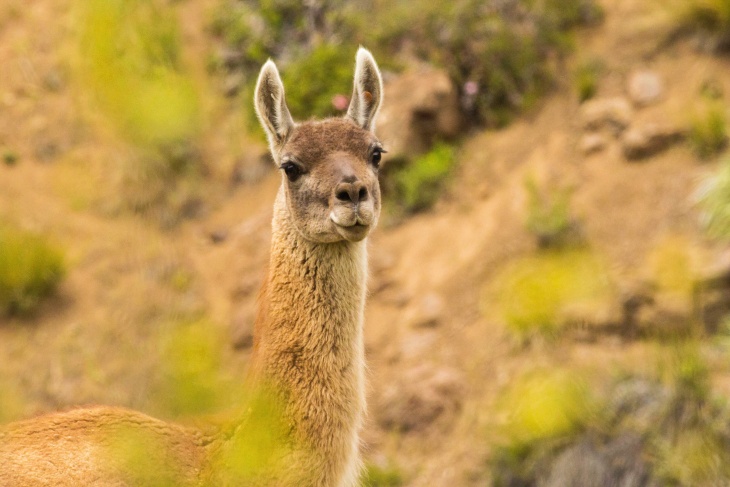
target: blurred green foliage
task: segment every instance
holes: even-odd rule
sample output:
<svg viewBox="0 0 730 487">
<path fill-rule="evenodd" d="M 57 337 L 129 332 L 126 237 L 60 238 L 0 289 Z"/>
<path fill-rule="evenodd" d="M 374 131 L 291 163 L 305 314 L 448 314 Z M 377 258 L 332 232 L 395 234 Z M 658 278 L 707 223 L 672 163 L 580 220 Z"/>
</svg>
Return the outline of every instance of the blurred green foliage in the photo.
<svg viewBox="0 0 730 487">
<path fill-rule="evenodd" d="M 106 447 L 106 459 L 108 466 L 121 472 L 128 485 L 167 487 L 173 487 L 185 484 L 182 468 L 183 464 L 181 458 L 176 458 L 174 450 L 163 440 L 165 436 L 155 432 L 155 430 L 130 424 L 125 426 L 103 429 L 99 432 L 104 434 Z"/>
<path fill-rule="evenodd" d="M 362 482 L 363 487 L 399 487 L 404 484 L 404 480 L 400 470 L 395 467 L 390 465 L 385 467 L 381 467 L 371 463 L 366 466 Z"/>
<path fill-rule="evenodd" d="M 476 83 L 478 91 L 465 108 L 474 121 L 497 125 L 506 124 L 516 110 L 529 107 L 549 86 L 555 70 L 554 60 L 569 49 L 572 43 L 570 32 L 576 26 L 593 22 L 601 18 L 600 8 L 594 0 L 516 0 L 498 1 L 460 0 L 446 3 L 423 0 L 386 2 L 379 0 L 356 2 L 349 0 L 330 0 L 306 3 L 278 0 L 255 2 L 248 0 L 224 0 L 213 16 L 211 28 L 236 55 L 215 64 L 229 70 L 241 70 L 251 83 L 266 58 L 273 57 L 286 74 L 290 64 L 308 63 L 307 71 L 299 70 L 298 74 L 309 75 L 345 59 L 344 66 L 351 69 L 357 44 L 362 44 L 373 50 L 381 66 L 399 66 L 404 53 L 440 65 L 448 71 L 456 87 L 462 92 L 467 82 Z M 296 105 L 299 98 L 314 100 L 301 108 L 313 107 L 315 112 L 294 114 L 303 117 L 332 114 L 331 95 L 344 89 L 337 84 L 341 76 L 338 72 L 324 92 L 317 83 L 307 83 L 300 75 L 293 79 L 306 86 L 287 85 L 289 99 Z M 313 56 L 320 49 L 326 50 Z"/>
<path fill-rule="evenodd" d="M 578 243 L 576 225 L 570 213 L 570 206 L 572 191 L 567 188 L 540 188 L 534 177 L 527 177 L 524 184 L 528 197 L 528 203 L 526 223 L 528 230 L 537 237 L 539 246 L 543 248 L 554 248 L 565 247 L 572 243 Z"/>
<path fill-rule="evenodd" d="M 538 442 L 569 437 L 588 424 L 595 414 L 595 408 L 586 383 L 576 374 L 558 370 L 530 373 L 513 382 L 499 398 L 498 409 L 506 419 L 502 433 L 507 440 L 502 446 L 504 454 L 508 454 L 516 460 L 523 458 L 527 451 Z"/>
<path fill-rule="evenodd" d="M 697 264 L 692 245 L 687 239 L 677 236 L 673 236 L 664 239 L 651 251 L 648 257 L 653 281 L 659 291 L 668 292 L 687 298 L 691 296 L 697 276 L 696 271 Z"/>
<path fill-rule="evenodd" d="M 695 113 L 690 122 L 689 142 L 692 148 L 697 155 L 704 159 L 710 158 L 720 152 L 726 147 L 728 138 L 726 108 L 721 100 L 705 100 L 700 110 Z"/>
<path fill-rule="evenodd" d="M 496 289 L 491 299 L 508 328 L 519 338 L 528 338 L 535 333 L 552 334 L 559 332 L 567 323 L 563 312 L 570 309 L 600 307 L 603 302 L 612 296 L 613 288 L 607 274 L 606 268 L 597 256 L 587 249 L 571 249 L 560 251 L 546 251 L 511 262 L 495 277 Z"/>
<path fill-rule="evenodd" d="M 255 481 L 267 486 L 284 466 L 280 463 L 293 446 L 291 439 L 287 437 L 289 430 L 284 420 L 283 398 L 275 389 L 265 384 L 255 384 L 243 377 L 231 377 L 224 374 L 221 359 L 226 344 L 214 324 L 203 318 L 177 324 L 162 337 L 162 376 L 156 397 L 156 406 L 163 415 L 179 418 L 217 417 L 223 424 L 219 434 L 224 441 L 209 460 L 214 481 L 211 485 L 240 485 Z M 145 452 L 145 445 L 122 438 L 132 458 Z"/>
<path fill-rule="evenodd" d="M 710 236 L 722 239 L 726 239 L 730 238 L 730 158 L 725 158 L 720 164 L 718 168 L 714 174 L 703 182 L 698 191 L 698 198 L 700 206 L 703 211 L 703 222 Z"/>
<path fill-rule="evenodd" d="M 545 1 L 527 0 L 489 1 L 466 0 L 444 3 L 421 0 L 414 2 L 389 2 L 381 30 L 376 29 L 375 45 L 384 45 L 384 51 L 395 52 L 406 44 L 420 57 L 444 67 L 449 73 L 456 87 L 463 95 L 467 82 L 476 83 L 478 91 L 465 108 L 474 121 L 495 125 L 503 125 L 510 120 L 514 112 L 532 106 L 536 100 L 550 85 L 555 69 L 554 60 L 569 49 L 572 44 L 570 30 L 579 25 L 593 22 L 601 18 L 601 12 L 596 2 L 588 0 Z"/>
<path fill-rule="evenodd" d="M 220 351 L 223 346 L 222 340 L 215 332 L 214 326 L 206 320 L 198 320 L 178 325 L 174 331 L 165 337 L 162 357 L 163 379 L 159 396 L 162 408 L 168 414 L 178 417 L 212 413 L 226 406 L 228 399 L 228 388 L 221 374 Z"/>
<path fill-rule="evenodd" d="M 710 37 L 715 48 L 723 50 L 730 48 L 730 0 L 683 0 L 669 3 L 674 12 L 680 27 L 695 32 L 699 32 Z"/>
<path fill-rule="evenodd" d="M 315 48 L 308 54 L 294 60 L 287 68 L 283 75 L 283 82 L 286 88 L 287 105 L 295 119 L 305 119 L 311 117 L 321 117 L 332 116 L 337 114 L 332 102 L 333 96 L 340 94 L 348 97 L 352 89 L 353 77 L 354 56 L 353 52 L 344 50 L 338 46 L 329 44 L 324 44 Z"/>
<path fill-rule="evenodd" d="M 408 214 L 428 209 L 435 203 L 441 194 L 446 180 L 451 173 L 456 162 L 456 156 L 454 147 L 445 143 L 437 143 L 429 152 L 403 164 L 394 170 L 388 173 L 388 178 L 392 181 L 393 189 L 391 199 L 400 212 Z"/>
<path fill-rule="evenodd" d="M 9 166 L 13 166 L 17 163 L 19 158 L 18 154 L 14 151 L 8 148 L 2 148 L 2 160 L 5 165 Z"/>
<path fill-rule="evenodd" d="M 594 97 L 597 94 L 599 78 L 604 68 L 601 62 L 595 59 L 581 62 L 574 72 L 574 85 L 578 98 L 581 103 Z"/>
<path fill-rule="evenodd" d="M 62 251 L 42 236 L 17 229 L 6 224 L 0 224 L 0 313 L 19 314 L 29 313 L 36 309 L 43 299 L 53 293 L 65 274 L 64 258 Z"/>
<path fill-rule="evenodd" d="M 162 0 L 91 0 L 83 3 L 80 22 L 80 64 L 82 79 L 104 113 L 124 135 L 134 142 L 155 147 L 190 139 L 199 129 L 199 102 L 197 92 L 182 63 L 181 46 L 174 8 Z"/>
</svg>

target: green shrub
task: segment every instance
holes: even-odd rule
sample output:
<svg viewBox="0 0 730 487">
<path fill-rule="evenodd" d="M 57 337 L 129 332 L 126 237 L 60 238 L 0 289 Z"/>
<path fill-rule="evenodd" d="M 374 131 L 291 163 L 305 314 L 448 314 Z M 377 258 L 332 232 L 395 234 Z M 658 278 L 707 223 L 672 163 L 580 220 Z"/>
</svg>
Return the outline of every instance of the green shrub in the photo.
<svg viewBox="0 0 730 487">
<path fill-rule="evenodd" d="M 17 153 L 9 149 L 3 149 L 2 154 L 2 160 L 5 165 L 9 166 L 13 166 L 17 163 L 19 158 Z"/>
<path fill-rule="evenodd" d="M 200 124 L 198 94 L 182 62 L 180 34 L 174 7 L 161 0 L 146 1 L 122 0 L 111 2 L 104 0 L 91 0 L 83 3 L 80 21 L 80 75 L 95 104 L 121 135 L 135 144 L 156 147 L 191 139 L 197 132 Z"/>
<path fill-rule="evenodd" d="M 362 484 L 365 487 L 401 487 L 404 483 L 403 476 L 397 468 L 391 466 L 385 467 L 380 467 L 372 463 L 367 465 Z"/>
<path fill-rule="evenodd" d="M 721 50 L 730 49 L 730 0 L 681 0 L 681 2 L 670 3 L 670 7 L 674 12 L 679 28 L 694 33 L 699 33 L 708 38 L 711 48 Z"/>
<path fill-rule="evenodd" d="M 528 338 L 536 333 L 547 334 L 554 334 L 560 331 L 568 322 L 570 312 L 577 310 L 588 312 L 595 308 L 600 308 L 612 295 L 612 287 L 605 268 L 601 261 L 590 251 L 583 249 L 542 252 L 535 256 L 526 257 L 510 263 L 494 278 L 494 287 L 489 300 L 490 308 L 494 307 L 510 331 L 520 338 Z"/>
<path fill-rule="evenodd" d="M 250 84 L 264 61 L 269 57 L 275 58 L 285 73 L 290 63 L 298 63 L 324 46 L 340 46 L 345 66 L 351 69 L 353 53 L 360 43 L 374 50 L 381 66 L 398 66 L 403 46 L 424 60 L 441 65 L 448 71 L 456 87 L 462 92 L 465 110 L 475 121 L 495 125 L 505 125 L 515 111 L 528 107 L 549 87 L 554 73 L 553 60 L 571 47 L 570 29 L 594 21 L 602 15 L 594 0 L 509 0 L 505 1 L 457 0 L 453 2 L 433 2 L 429 0 L 399 0 L 385 4 L 375 1 L 331 0 L 313 4 L 283 0 L 270 0 L 261 3 L 248 0 L 224 0 L 211 21 L 211 29 L 229 49 L 237 53 L 238 59 L 224 69 L 242 71 Z M 334 63 L 338 58 L 319 54 L 310 63 Z M 328 96 L 321 98 L 323 107 L 332 95 L 326 86 Z M 220 66 L 227 64 L 221 59 Z"/>
<path fill-rule="evenodd" d="M 393 198 L 404 213 L 412 213 L 430 208 L 436 202 L 442 191 L 446 179 L 451 172 L 456 160 L 454 148 L 448 144 L 437 143 L 431 151 L 417 158 L 392 174 L 395 190 Z"/>
<path fill-rule="evenodd" d="M 550 60 L 568 51 L 571 45 L 570 29 L 578 25 L 593 22 L 601 16 L 596 3 L 590 0 L 544 1 L 516 0 L 500 1 L 460 0 L 446 3 L 421 0 L 407 2 L 402 0 L 389 5 L 389 11 L 383 15 L 382 27 L 375 29 L 376 44 L 388 53 L 395 53 L 400 46 L 407 43 L 414 48 L 419 56 L 444 67 L 463 96 L 466 111 L 475 121 L 499 126 L 507 123 L 515 112 L 533 105 L 537 98 L 549 88 L 555 72 Z"/>
<path fill-rule="evenodd" d="M 589 390 L 583 380 L 574 374 L 560 371 L 552 371 L 529 374 L 514 382 L 500 397 L 498 407 L 506 418 L 502 433 L 506 440 L 505 447 L 516 452 L 520 451 L 536 442 L 548 439 L 572 435 L 580 428 L 586 425 L 591 417 Z"/>
<path fill-rule="evenodd" d="M 582 62 L 577 68 L 574 74 L 574 86 L 580 102 L 586 101 L 594 97 L 597 93 L 599 77 L 603 69 L 602 64 L 595 60 Z"/>
<path fill-rule="evenodd" d="M 578 243 L 576 224 L 570 215 L 570 207 L 571 191 L 567 189 L 560 189 L 552 191 L 541 190 L 534 179 L 530 177 L 525 180 L 525 187 L 528 194 L 528 211 L 526 224 L 529 231 L 537 237 L 539 246 L 543 248 L 566 246 L 571 243 Z"/>
<path fill-rule="evenodd" d="M 353 51 L 335 45 L 325 44 L 314 49 L 311 53 L 296 60 L 287 66 L 286 71 L 282 74 L 286 92 L 287 104 L 292 114 L 295 119 L 305 119 L 311 117 L 324 117 L 338 114 L 332 103 L 333 97 L 338 94 L 349 96 L 352 89 L 353 69 Z"/>
<path fill-rule="evenodd" d="M 703 211 L 702 216 L 703 223 L 709 235 L 716 238 L 722 239 L 726 239 L 730 238 L 730 158 L 726 158 L 720 164 L 715 174 L 704 181 L 700 187 L 698 193 L 699 204 Z"/>
<path fill-rule="evenodd" d="M 0 313 L 19 314 L 28 313 L 34 310 L 45 297 L 52 294 L 63 277 L 65 272 L 62 252 L 41 236 L 14 229 L 4 225 L 0 225 Z"/>
<path fill-rule="evenodd" d="M 689 136 L 689 141 L 695 153 L 700 157 L 704 159 L 710 158 L 720 152 L 726 147 L 728 138 L 727 131 L 727 120 L 726 111 L 722 102 L 716 101 L 707 101 L 705 108 L 696 114 L 691 121 Z"/>
</svg>

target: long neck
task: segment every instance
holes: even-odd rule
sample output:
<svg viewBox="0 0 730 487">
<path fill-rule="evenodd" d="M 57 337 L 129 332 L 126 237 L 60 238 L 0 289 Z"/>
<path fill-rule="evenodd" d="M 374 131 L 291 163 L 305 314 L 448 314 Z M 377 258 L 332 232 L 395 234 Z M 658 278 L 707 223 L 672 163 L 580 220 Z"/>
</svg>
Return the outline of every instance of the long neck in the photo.
<svg viewBox="0 0 730 487">
<path fill-rule="evenodd" d="M 257 368 L 278 387 L 283 389 L 287 399 L 286 413 L 296 440 L 314 453 L 317 473 L 313 485 L 350 485 L 355 483 L 358 468 L 358 436 L 365 404 L 362 326 L 367 272 L 366 242 L 315 243 L 303 239 L 293 225 L 285 209 L 283 194 L 279 193 L 274 211 L 270 267 L 261 301 L 256 327 L 256 352 Z"/>
</svg>

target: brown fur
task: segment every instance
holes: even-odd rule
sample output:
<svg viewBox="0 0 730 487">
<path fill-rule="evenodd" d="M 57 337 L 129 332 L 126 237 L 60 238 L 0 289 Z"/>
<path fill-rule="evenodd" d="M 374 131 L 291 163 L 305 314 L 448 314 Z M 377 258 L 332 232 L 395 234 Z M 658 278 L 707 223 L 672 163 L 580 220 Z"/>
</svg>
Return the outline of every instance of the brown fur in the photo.
<svg viewBox="0 0 730 487">
<path fill-rule="evenodd" d="M 357 485 L 360 472 L 359 433 L 365 408 L 362 328 L 367 276 L 366 236 L 376 226 L 380 210 L 380 192 L 372 153 L 380 145 L 371 131 L 383 91 L 378 68 L 368 52 L 362 49 L 358 52 L 352 104 L 346 118 L 294 124 L 290 117 L 277 69 L 270 61 L 261 69 L 255 102 L 277 166 L 296 163 L 303 175 L 291 181 L 282 170 L 282 185 L 275 201 L 269 272 L 260 292 L 255 335 L 252 381 L 272 388 L 283 399 L 284 453 L 273 474 L 256 482 L 240 479 L 232 485 L 266 485 L 328 487 Z M 11 424 L 0 430 L 0 487 L 63 486 L 228 485 L 216 471 L 225 468 L 225 452 L 235 447 L 236 430 L 247 428 L 246 419 L 224 432 L 214 435 L 157 420 L 140 413 L 119 408 L 92 407 L 44 416 Z M 142 444 L 144 453 L 126 451 L 117 441 L 120 436 Z M 152 470 L 143 468 L 145 463 L 155 466 Z"/>
</svg>

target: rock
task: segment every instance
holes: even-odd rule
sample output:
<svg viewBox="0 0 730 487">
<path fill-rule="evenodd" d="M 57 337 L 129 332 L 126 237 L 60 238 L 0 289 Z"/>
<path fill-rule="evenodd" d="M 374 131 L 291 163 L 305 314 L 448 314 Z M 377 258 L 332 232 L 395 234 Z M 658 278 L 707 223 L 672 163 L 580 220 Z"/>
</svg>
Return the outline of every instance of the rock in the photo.
<svg viewBox="0 0 730 487">
<path fill-rule="evenodd" d="M 639 435 L 634 433 L 623 433 L 604 445 L 597 445 L 590 438 L 586 438 L 563 451 L 555 460 L 548 476 L 539 478 L 537 483 L 537 487 L 602 487 L 609 486 L 642 487 L 649 485 L 652 469 L 645 459 L 643 453 L 645 440 Z"/>
<path fill-rule="evenodd" d="M 389 385 L 382 394 L 376 412 L 379 424 L 386 429 L 404 432 L 417 431 L 425 429 L 437 421 L 447 423 L 452 419 L 461 408 L 465 387 L 461 374 L 450 368 L 438 368 L 426 365 L 421 365 L 406 371 L 400 375 L 400 380 Z"/>
<path fill-rule="evenodd" d="M 423 68 L 397 76 L 386 82 L 384 89 L 385 97 L 378 121 L 378 132 L 387 135 L 383 142 L 389 153 L 387 157 L 393 159 L 407 157 L 429 150 L 435 139 L 448 140 L 458 136 L 462 123 L 458 94 L 446 72 L 432 67 Z"/>
<path fill-rule="evenodd" d="M 416 302 L 411 315 L 408 320 L 409 325 L 413 327 L 432 327 L 438 325 L 442 318 L 445 311 L 446 305 L 445 300 L 437 293 L 432 292 L 424 295 Z"/>
<path fill-rule="evenodd" d="M 684 139 L 685 134 L 682 130 L 671 126 L 654 123 L 649 123 L 642 126 L 631 128 L 624 133 L 622 139 L 622 149 L 625 157 L 629 160 L 638 160 L 652 156 L 667 149 L 680 141 Z"/>
<path fill-rule="evenodd" d="M 232 321 L 230 330 L 232 346 L 236 349 L 248 349 L 253 345 L 254 319 L 254 311 L 252 306 L 242 306 L 236 313 Z"/>
<path fill-rule="evenodd" d="M 605 147 L 607 143 L 606 138 L 602 134 L 593 132 L 582 135 L 579 145 L 580 150 L 585 156 L 602 151 Z"/>
<path fill-rule="evenodd" d="M 664 92 L 664 86 L 662 81 L 658 74 L 650 70 L 638 70 L 630 74 L 628 81 L 628 92 L 632 102 L 637 106 L 641 107 L 649 105 L 659 101 Z"/>
<path fill-rule="evenodd" d="M 633 111 L 628 100 L 622 97 L 616 97 L 612 98 L 603 98 L 588 101 L 581 106 L 581 112 L 580 114 L 584 130 L 599 130 L 607 127 L 616 133 L 623 131 L 630 123 L 633 115 Z"/>
</svg>

